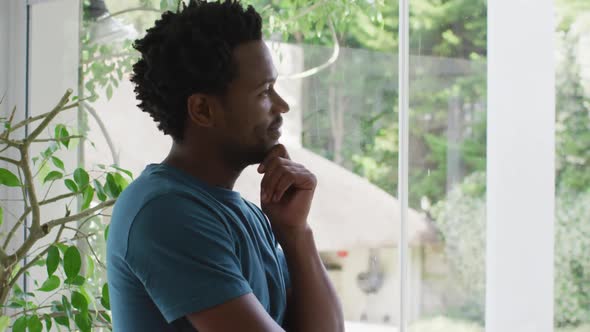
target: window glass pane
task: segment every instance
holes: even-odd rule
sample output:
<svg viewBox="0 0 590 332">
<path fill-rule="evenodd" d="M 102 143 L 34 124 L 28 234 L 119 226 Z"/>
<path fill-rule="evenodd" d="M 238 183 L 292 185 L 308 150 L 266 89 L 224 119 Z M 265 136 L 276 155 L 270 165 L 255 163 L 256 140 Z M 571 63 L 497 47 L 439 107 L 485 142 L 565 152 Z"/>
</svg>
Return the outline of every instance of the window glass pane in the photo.
<svg viewBox="0 0 590 332">
<path fill-rule="evenodd" d="M 555 325 L 558 331 L 590 331 L 590 235 L 590 23 L 590 4 L 586 1 L 570 1 L 556 1 L 557 17 L 556 38 L 557 43 L 556 70 L 556 96 L 557 100 L 556 119 L 556 207 L 555 244 Z"/>
<path fill-rule="evenodd" d="M 397 325 L 398 311 L 397 241 L 399 222 L 399 205 L 396 198 L 397 188 L 397 16 L 397 1 L 331 1 L 317 2 L 252 0 L 243 2 L 255 6 L 262 14 L 266 40 L 272 52 L 280 76 L 275 88 L 290 105 L 290 112 L 286 114 L 281 142 L 285 144 L 292 158 L 315 173 L 319 180 L 309 221 L 313 228 L 318 248 L 343 304 L 348 331 L 390 331 Z M 128 0 L 124 1 L 105 1 L 111 17 L 99 8 L 84 11 L 85 32 L 82 65 L 85 93 L 98 95 L 86 107 L 89 140 L 85 146 L 84 162 L 91 168 L 116 163 L 138 176 L 147 163 L 162 161 L 171 145 L 171 139 L 161 133 L 148 115 L 140 111 L 129 79 L 130 67 L 136 57 L 128 39 L 142 35 L 160 14 L 160 5 L 176 10 L 171 1 Z M 261 177 L 252 166 L 243 172 L 234 189 L 241 192 L 243 197 L 258 204 Z M 425 216 L 416 212 L 411 214 L 410 227 L 416 244 L 431 235 L 432 230 Z M 104 240 L 96 239 L 96 245 L 104 256 Z M 93 227 L 103 227 L 109 222 L 106 217 Z"/>
<path fill-rule="evenodd" d="M 419 0 L 410 2 L 410 83 L 409 200 L 410 209 L 427 220 L 429 234 L 410 246 L 409 311 L 410 330 L 418 332 L 483 331 L 485 314 L 486 156 L 486 43 L 487 26 L 486 2 L 482 0 L 460 0 L 444 1 Z"/>
</svg>

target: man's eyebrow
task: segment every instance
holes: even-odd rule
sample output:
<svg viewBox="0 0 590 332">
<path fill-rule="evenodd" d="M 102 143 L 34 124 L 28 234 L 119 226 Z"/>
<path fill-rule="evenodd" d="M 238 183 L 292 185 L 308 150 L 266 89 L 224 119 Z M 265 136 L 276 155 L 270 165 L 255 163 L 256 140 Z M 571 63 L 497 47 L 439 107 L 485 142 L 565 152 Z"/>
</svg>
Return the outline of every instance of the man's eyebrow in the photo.
<svg viewBox="0 0 590 332">
<path fill-rule="evenodd" d="M 262 82 L 255 87 L 259 88 L 268 83 L 275 83 L 277 79 L 276 75 L 275 77 L 269 77 L 267 78 Z"/>
</svg>

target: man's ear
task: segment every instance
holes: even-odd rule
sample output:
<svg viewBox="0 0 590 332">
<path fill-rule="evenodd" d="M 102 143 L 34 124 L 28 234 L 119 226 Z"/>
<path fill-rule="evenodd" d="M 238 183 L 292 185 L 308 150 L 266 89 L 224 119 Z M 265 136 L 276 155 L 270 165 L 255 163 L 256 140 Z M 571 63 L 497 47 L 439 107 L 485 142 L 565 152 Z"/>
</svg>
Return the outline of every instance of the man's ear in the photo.
<svg viewBox="0 0 590 332">
<path fill-rule="evenodd" d="M 211 97 L 201 93 L 196 93 L 189 96 L 187 100 L 187 108 L 189 119 L 195 124 L 202 127 L 211 127 L 215 126 L 215 119 L 213 107 L 215 107 L 212 103 Z"/>
</svg>

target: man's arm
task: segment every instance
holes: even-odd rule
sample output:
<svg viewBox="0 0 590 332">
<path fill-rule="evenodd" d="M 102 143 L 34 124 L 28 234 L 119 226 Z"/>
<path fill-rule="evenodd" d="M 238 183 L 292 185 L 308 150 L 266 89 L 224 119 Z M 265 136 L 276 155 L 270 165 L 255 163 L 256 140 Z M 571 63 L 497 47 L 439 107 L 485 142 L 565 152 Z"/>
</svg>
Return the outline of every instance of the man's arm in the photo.
<svg viewBox="0 0 590 332">
<path fill-rule="evenodd" d="M 296 332 L 303 331 L 307 332 L 320 331 L 339 332 L 344 330 L 343 316 L 340 302 L 317 251 L 311 229 L 307 228 L 292 244 L 283 247 L 289 268 L 291 281 L 291 287 L 287 309 L 288 313 L 288 332 Z"/>
<path fill-rule="evenodd" d="M 200 332 L 233 332 L 237 331 L 246 332 L 285 332 L 269 315 L 255 296 L 250 293 L 209 309 L 191 314 L 186 316 L 193 326 Z"/>
<path fill-rule="evenodd" d="M 274 147 L 267 157 L 259 167 L 258 171 L 264 174 L 261 184 L 261 195 L 262 209 L 269 218 L 274 233 L 284 252 L 288 264 L 292 290 L 288 305 L 288 332 L 339 332 L 344 331 L 344 323 L 341 305 L 318 253 L 311 229 L 308 224 L 307 220 L 317 181 L 314 175 L 301 165 L 291 161 L 285 147 L 279 144 Z"/>
</svg>

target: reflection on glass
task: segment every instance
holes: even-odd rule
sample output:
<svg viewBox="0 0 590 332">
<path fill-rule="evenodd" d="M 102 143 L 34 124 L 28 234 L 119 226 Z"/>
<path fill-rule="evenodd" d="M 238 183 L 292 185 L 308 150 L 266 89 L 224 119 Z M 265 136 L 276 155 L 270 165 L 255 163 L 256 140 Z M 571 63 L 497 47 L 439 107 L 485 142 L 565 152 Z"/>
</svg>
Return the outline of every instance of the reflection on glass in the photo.
<svg viewBox="0 0 590 332">
<path fill-rule="evenodd" d="M 282 140 L 293 159 L 305 165 L 317 175 L 319 182 L 309 220 L 313 228 L 318 248 L 343 303 L 348 332 L 396 331 L 398 307 L 397 243 L 399 206 L 395 196 L 397 188 L 397 67 L 395 35 L 397 28 L 397 3 L 377 1 L 307 3 L 293 0 L 267 1 L 244 1 L 259 9 L 263 17 L 267 41 L 272 51 L 280 77 L 276 89 L 289 102 L 291 111 L 284 115 L 285 120 Z M 85 161 L 88 166 L 116 163 L 138 175 L 147 163 L 160 161 L 170 147 L 171 140 L 158 131 L 151 118 L 137 109 L 133 88 L 127 77 L 135 56 L 128 41 L 136 32 L 143 33 L 159 15 L 161 5 L 166 9 L 176 10 L 171 1 L 128 0 L 124 1 L 106 1 L 107 8 L 116 16 L 109 16 L 98 7 L 92 15 L 86 10 L 82 70 L 87 95 L 96 95 L 86 107 L 90 115 L 87 120 L 89 140 L 85 147 Z M 435 241 L 436 237 L 425 215 L 412 211 L 410 215 L 410 230 L 414 254 L 418 257 L 423 244 Z M 234 187 L 248 200 L 259 203 L 260 175 L 250 166 L 244 172 Z M 109 223 L 106 218 L 98 225 Z"/>
<path fill-rule="evenodd" d="M 419 248 L 411 257 L 411 267 L 421 272 L 410 278 L 410 330 L 415 332 L 446 331 L 459 331 L 478 332 L 484 330 L 485 310 L 485 250 L 486 200 L 485 196 L 486 174 L 486 51 L 487 18 L 485 1 L 448 1 L 443 5 L 435 1 L 422 0 L 410 2 L 410 145 L 409 190 L 411 207 L 427 215 L 431 227 L 435 229 L 436 237 Z"/>
</svg>

